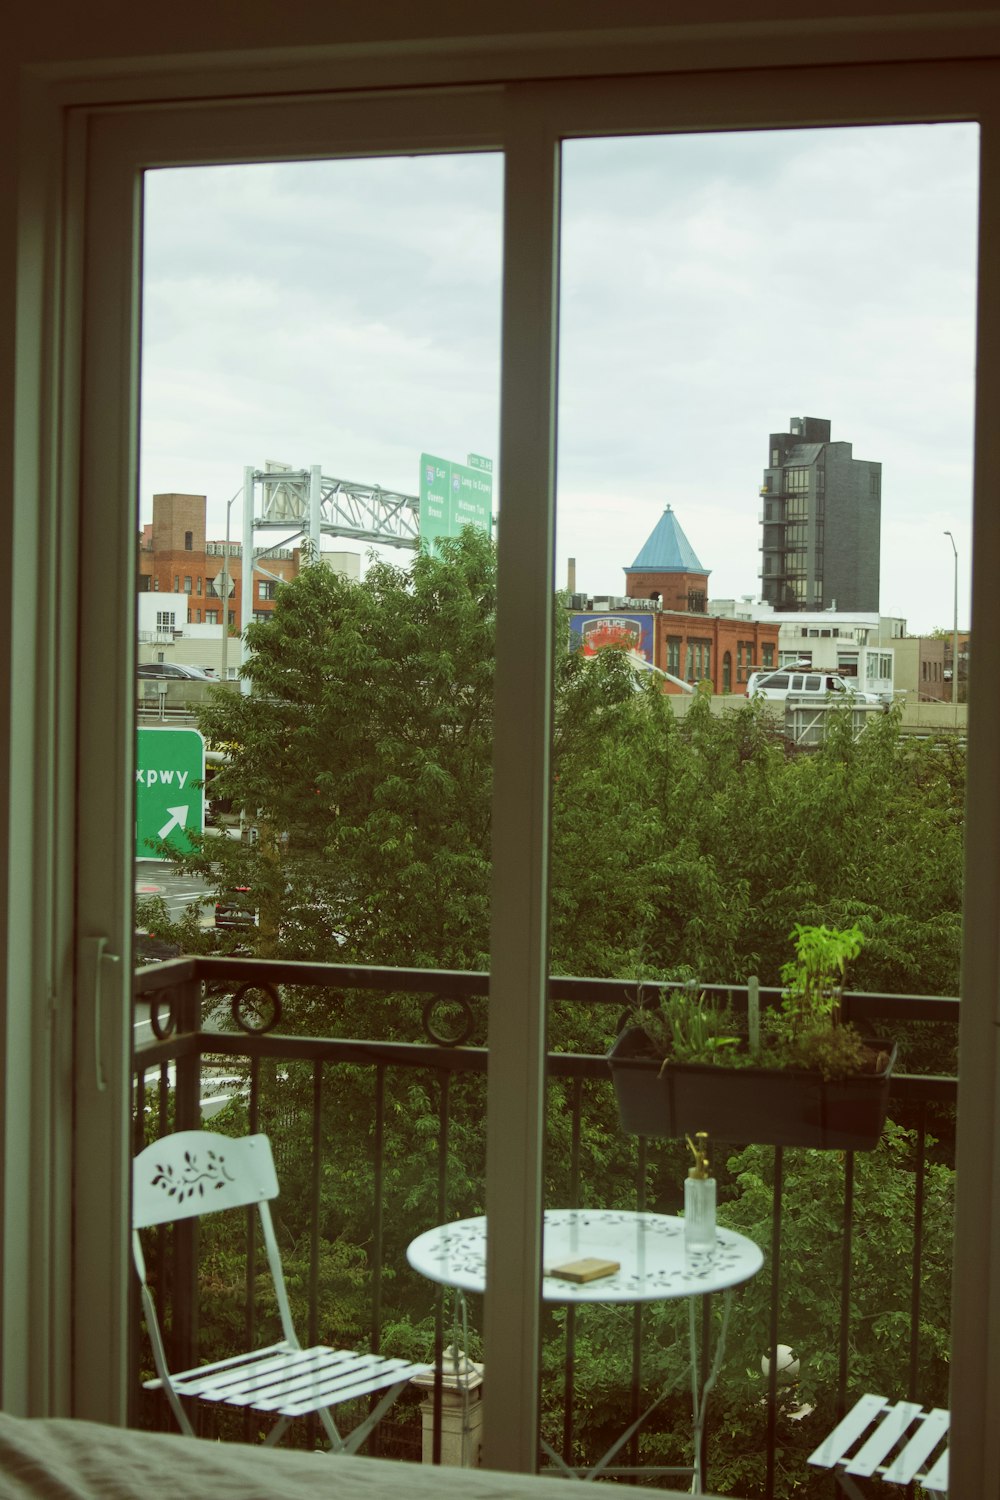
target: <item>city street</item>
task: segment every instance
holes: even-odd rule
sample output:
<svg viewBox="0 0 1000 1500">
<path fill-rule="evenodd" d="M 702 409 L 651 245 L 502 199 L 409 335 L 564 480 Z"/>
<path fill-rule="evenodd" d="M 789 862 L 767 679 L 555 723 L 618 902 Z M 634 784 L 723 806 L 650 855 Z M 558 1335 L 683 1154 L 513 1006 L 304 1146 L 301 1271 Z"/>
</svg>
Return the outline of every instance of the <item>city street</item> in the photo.
<svg viewBox="0 0 1000 1500">
<path fill-rule="evenodd" d="M 135 860 L 135 897 L 162 896 L 172 920 L 180 918 L 189 904 L 201 898 L 205 901 L 201 916 L 203 925 L 211 925 L 213 904 L 208 895 L 209 887 L 204 880 L 178 871 L 169 862 L 152 860 Z"/>
</svg>

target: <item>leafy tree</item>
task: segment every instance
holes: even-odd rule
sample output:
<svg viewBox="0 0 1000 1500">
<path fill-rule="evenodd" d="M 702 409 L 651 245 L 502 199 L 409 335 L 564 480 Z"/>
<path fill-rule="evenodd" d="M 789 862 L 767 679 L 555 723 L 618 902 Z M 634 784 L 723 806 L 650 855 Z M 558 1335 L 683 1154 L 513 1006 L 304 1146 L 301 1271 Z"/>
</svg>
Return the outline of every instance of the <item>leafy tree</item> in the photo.
<svg viewBox="0 0 1000 1500">
<path fill-rule="evenodd" d="M 187 864 L 215 881 L 250 885 L 262 915 L 256 949 L 277 955 L 455 967 L 481 967 L 487 926 L 495 565 L 490 542 L 472 529 L 446 544 L 443 559 L 421 552 L 407 571 L 376 561 L 359 584 L 314 563 L 279 591 L 272 618 L 249 626 L 248 695 L 219 689 L 199 720 L 211 743 L 226 746 L 231 760 L 216 776 L 217 791 L 245 809 L 260 833 L 252 849 L 210 840 Z"/>
</svg>

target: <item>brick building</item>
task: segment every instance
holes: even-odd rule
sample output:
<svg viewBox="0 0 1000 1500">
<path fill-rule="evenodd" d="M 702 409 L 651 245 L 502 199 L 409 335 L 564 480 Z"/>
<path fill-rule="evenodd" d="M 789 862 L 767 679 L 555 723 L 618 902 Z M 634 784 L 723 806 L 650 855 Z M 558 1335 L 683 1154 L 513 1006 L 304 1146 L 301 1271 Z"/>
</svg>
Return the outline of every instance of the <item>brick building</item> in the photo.
<svg viewBox="0 0 1000 1500">
<path fill-rule="evenodd" d="M 215 585 L 223 570 L 227 542 L 206 540 L 206 497 L 202 495 L 167 493 L 153 496 L 153 522 L 144 525 L 139 545 L 137 591 L 185 596 L 181 608 L 176 597 L 170 605 L 179 622 L 191 625 L 222 625 L 223 602 Z M 264 619 L 272 612 L 277 584 L 295 577 L 299 570 L 299 549 L 271 551 L 253 573 L 254 619 Z M 231 581 L 227 610 L 228 624 L 238 632 L 244 627 L 241 617 L 242 545 L 237 541 L 228 542 L 228 575 Z"/>
<path fill-rule="evenodd" d="M 588 600 L 589 609 L 573 611 L 570 628 L 581 649 L 588 653 L 614 641 L 627 643 L 636 654 L 666 674 L 664 690 L 673 693 L 684 692 L 683 683 L 693 685 L 709 679 L 716 694 L 742 693 L 752 670 L 778 664 L 778 624 L 709 614 L 708 610 L 708 570 L 701 564 L 669 505 L 630 567 L 625 568 L 626 598 Z"/>
</svg>

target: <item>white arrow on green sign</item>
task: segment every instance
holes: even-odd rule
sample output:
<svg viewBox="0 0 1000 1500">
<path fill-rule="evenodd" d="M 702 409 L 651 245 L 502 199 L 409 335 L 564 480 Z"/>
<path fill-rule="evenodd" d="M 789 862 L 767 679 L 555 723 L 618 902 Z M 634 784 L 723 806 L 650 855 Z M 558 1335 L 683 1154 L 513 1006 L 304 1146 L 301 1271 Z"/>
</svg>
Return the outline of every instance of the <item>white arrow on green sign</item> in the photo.
<svg viewBox="0 0 1000 1500">
<path fill-rule="evenodd" d="M 205 742 L 201 732 L 192 728 L 138 728 L 136 750 L 136 859 L 165 859 L 159 847 L 163 842 L 179 852 L 189 852 L 193 847 L 192 834 L 202 835 L 204 831 Z"/>
</svg>

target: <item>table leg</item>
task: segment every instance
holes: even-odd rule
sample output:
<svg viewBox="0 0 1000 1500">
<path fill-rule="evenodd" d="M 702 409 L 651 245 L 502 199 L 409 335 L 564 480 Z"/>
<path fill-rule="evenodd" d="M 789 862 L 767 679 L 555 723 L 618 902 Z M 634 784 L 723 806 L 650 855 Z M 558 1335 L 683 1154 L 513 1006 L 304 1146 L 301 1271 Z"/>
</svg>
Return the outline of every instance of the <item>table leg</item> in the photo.
<svg viewBox="0 0 1000 1500">
<path fill-rule="evenodd" d="M 700 1379 L 700 1362 L 696 1329 L 695 1298 L 689 1298 L 689 1337 L 692 1378 L 693 1455 L 693 1473 L 692 1492 L 697 1493 L 703 1488 L 703 1440 L 708 1397 L 716 1382 L 723 1361 L 729 1320 L 733 1299 L 733 1289 L 728 1288 L 723 1292 L 724 1301 L 722 1321 L 714 1353 L 703 1384 Z M 707 1363 L 708 1347 L 702 1347 L 701 1355 Z M 708 1297 L 704 1301 L 707 1310 Z"/>
<path fill-rule="evenodd" d="M 724 1359 L 729 1320 L 733 1301 L 733 1288 L 727 1288 L 723 1294 L 723 1314 L 718 1337 L 710 1363 L 708 1359 L 711 1327 L 709 1295 L 688 1297 L 689 1346 L 692 1410 L 693 1463 L 685 1466 L 615 1466 L 612 1461 L 677 1385 L 668 1383 L 648 1406 L 629 1426 L 591 1469 L 572 1468 L 543 1437 L 539 1446 L 562 1476 L 592 1481 L 600 1477 L 641 1474 L 646 1477 L 684 1475 L 691 1476 L 691 1493 L 698 1494 L 703 1486 L 705 1421 L 709 1394 L 714 1387 Z M 695 1302 L 701 1302 L 703 1317 L 702 1339 L 699 1343 Z M 706 1367 L 704 1381 L 701 1375 L 703 1361 Z"/>
</svg>

